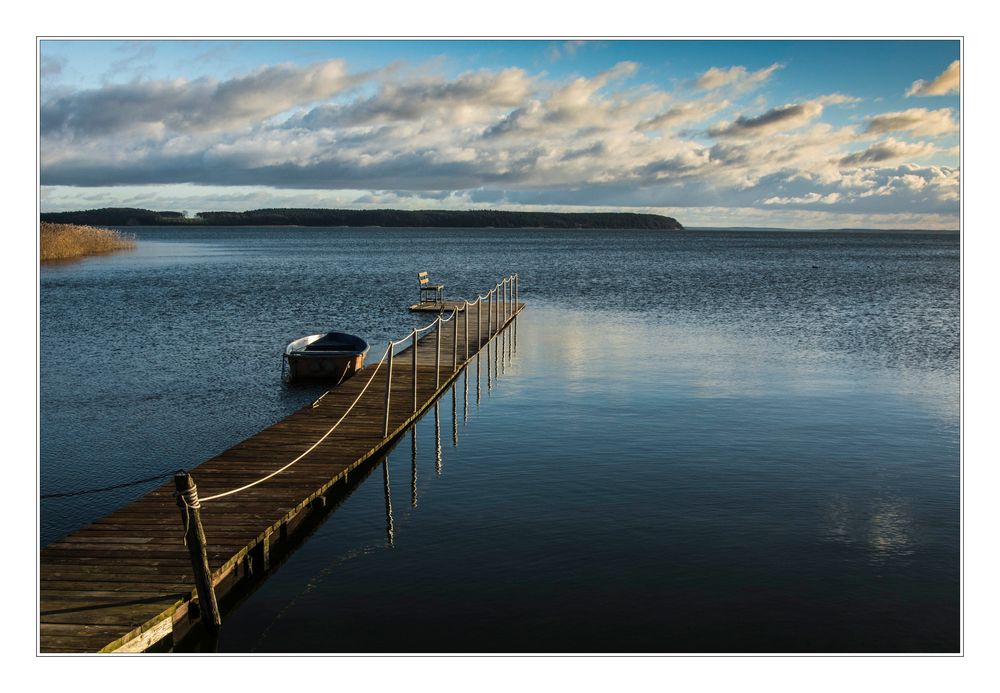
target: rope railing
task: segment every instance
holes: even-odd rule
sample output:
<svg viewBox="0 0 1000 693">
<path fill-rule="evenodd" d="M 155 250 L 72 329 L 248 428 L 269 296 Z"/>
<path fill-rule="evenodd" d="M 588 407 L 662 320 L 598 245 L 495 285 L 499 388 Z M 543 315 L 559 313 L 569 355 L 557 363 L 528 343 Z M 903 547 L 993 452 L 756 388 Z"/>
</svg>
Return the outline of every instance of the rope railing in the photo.
<svg viewBox="0 0 1000 693">
<path fill-rule="evenodd" d="M 414 328 L 409 335 L 397 340 L 389 340 L 386 350 L 369 377 L 368 381 L 344 413 L 316 442 L 286 465 L 255 481 L 232 490 L 199 499 L 202 504 L 238 493 L 258 485 L 282 473 L 310 454 L 333 433 L 351 412 L 371 385 L 377 373 L 388 360 L 390 364 L 389 378 L 391 378 L 391 364 L 394 347 L 408 343 L 414 350 L 414 369 L 416 364 L 416 341 L 415 336 L 435 328 L 439 330 L 441 324 L 455 320 L 459 314 L 459 308 L 455 307 L 447 318 L 440 315 L 422 328 Z M 479 295 L 474 302 L 464 301 L 463 311 L 489 298 L 502 286 L 500 282 L 484 296 Z M 453 346 L 453 371 L 457 369 L 457 322 L 455 328 L 455 342 Z M 438 339 L 436 367 L 440 372 L 440 339 Z M 388 426 L 389 402 L 389 390 L 387 386 L 386 405 L 386 423 Z M 314 403 L 315 407 L 330 392 L 326 392 Z M 416 403 L 416 382 L 414 378 L 414 400 Z M 513 275 L 502 281 L 505 283 L 517 275 Z M 439 388 L 439 373 L 436 384 Z M 468 329 L 466 329 L 466 337 L 468 340 Z M 493 327 L 491 319 L 491 337 Z M 498 312 L 497 323 L 500 317 Z"/>
<path fill-rule="evenodd" d="M 290 468 L 310 453 L 331 435 L 352 410 L 370 386 L 375 377 L 391 350 L 391 344 L 374 369 L 368 381 L 351 404 L 337 422 L 310 447 L 286 465 L 275 471 L 253 482 L 229 491 L 199 499 L 203 503 L 232 495 L 256 486 L 274 477 Z"/>
</svg>

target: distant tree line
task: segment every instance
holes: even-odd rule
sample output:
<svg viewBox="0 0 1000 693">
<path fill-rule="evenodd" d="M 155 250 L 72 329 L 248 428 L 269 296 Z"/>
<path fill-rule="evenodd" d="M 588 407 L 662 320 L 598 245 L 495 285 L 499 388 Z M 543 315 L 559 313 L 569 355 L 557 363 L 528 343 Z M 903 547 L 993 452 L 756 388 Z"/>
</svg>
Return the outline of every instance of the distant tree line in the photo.
<svg viewBox="0 0 1000 693">
<path fill-rule="evenodd" d="M 241 226 L 287 225 L 321 227 L 338 226 L 361 227 L 367 226 L 400 227 L 530 228 L 573 229 L 650 229 L 679 230 L 684 228 L 674 218 L 652 214 L 620 213 L 563 213 L 486 210 L 453 211 L 443 210 L 426 210 L 410 211 L 386 209 L 371 210 L 321 209 L 265 209 L 242 212 L 203 212 L 191 217 L 179 212 L 124 208 L 105 208 L 84 211 L 41 213 L 41 220 L 47 222 L 110 226 L 155 225 Z"/>
</svg>

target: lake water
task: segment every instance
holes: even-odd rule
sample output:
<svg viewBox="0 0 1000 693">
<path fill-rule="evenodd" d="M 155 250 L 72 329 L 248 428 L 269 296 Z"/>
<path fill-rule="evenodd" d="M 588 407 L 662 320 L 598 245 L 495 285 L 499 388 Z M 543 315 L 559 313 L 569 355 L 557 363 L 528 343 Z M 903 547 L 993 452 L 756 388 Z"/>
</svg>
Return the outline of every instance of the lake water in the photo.
<svg viewBox="0 0 1000 693">
<path fill-rule="evenodd" d="M 453 416 L 450 394 L 414 430 L 391 452 L 293 555 L 224 619 L 219 651 L 244 652 L 954 652 L 960 648 L 960 248 L 959 234 L 726 231 L 644 232 L 404 229 L 137 228 L 137 251 L 41 268 L 41 494 L 102 487 L 195 466 L 315 398 L 323 387 L 288 387 L 280 381 L 281 349 L 294 337 L 340 328 L 380 345 L 428 319 L 405 310 L 416 297 L 416 271 L 428 270 L 450 296 L 474 296 L 508 272 L 518 272 L 527 309 L 518 320 L 517 351 L 490 385 L 484 367 L 478 403 L 473 368 L 467 414 L 461 378 Z M 39 539 L 43 545 L 140 496 L 160 481 L 106 492 L 41 501 Z"/>
</svg>

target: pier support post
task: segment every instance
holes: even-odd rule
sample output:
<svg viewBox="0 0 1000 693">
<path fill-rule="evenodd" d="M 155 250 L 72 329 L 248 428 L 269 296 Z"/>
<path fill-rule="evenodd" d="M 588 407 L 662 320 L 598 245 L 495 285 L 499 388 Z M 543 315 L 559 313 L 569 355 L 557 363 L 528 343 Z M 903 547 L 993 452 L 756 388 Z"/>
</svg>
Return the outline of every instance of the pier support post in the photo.
<svg viewBox="0 0 1000 693">
<path fill-rule="evenodd" d="M 441 327 L 442 323 L 440 315 L 437 318 L 437 324 L 435 330 L 436 351 L 435 366 L 435 392 L 440 388 L 440 368 L 441 346 Z"/>
<path fill-rule="evenodd" d="M 506 277 L 504 280 L 504 319 L 505 323 L 509 317 L 509 313 L 510 303 L 508 296 L 510 286 L 509 282 L 510 278 Z"/>
<path fill-rule="evenodd" d="M 384 437 L 388 436 L 389 429 L 390 411 L 391 385 L 392 377 L 393 355 L 393 344 L 391 339 L 389 343 L 386 382 L 385 407 L 384 422 Z"/>
<path fill-rule="evenodd" d="M 413 382 L 412 386 L 413 400 L 413 411 L 416 413 L 418 401 L 418 356 L 417 352 L 418 348 L 418 334 L 415 328 L 412 333 L 412 370 Z"/>
<path fill-rule="evenodd" d="M 488 319 L 488 328 L 487 332 L 488 340 L 492 338 L 493 330 L 493 308 L 494 300 L 495 288 L 490 290 L 489 294 Z"/>
<path fill-rule="evenodd" d="M 481 350 L 482 346 L 481 331 L 482 333 L 482 323 L 481 319 L 482 307 L 483 303 L 480 297 L 477 302 L 478 302 L 477 315 L 477 353 Z"/>
<path fill-rule="evenodd" d="M 469 358 L 469 310 L 470 304 L 466 300 L 464 304 L 465 330 L 465 362 L 467 362 Z"/>
<path fill-rule="evenodd" d="M 453 313 L 452 319 L 454 323 L 453 330 L 453 372 L 457 371 L 458 341 L 458 308 L 456 307 Z"/>
<path fill-rule="evenodd" d="M 200 514 L 200 502 L 194 481 L 187 472 L 182 471 L 175 474 L 175 485 L 177 500 L 184 520 L 185 532 L 184 540 L 190 555 L 198 596 L 202 622 L 211 630 L 217 630 L 221 625 L 221 617 L 212 581 L 212 576 L 207 557 L 206 538 Z"/>
</svg>

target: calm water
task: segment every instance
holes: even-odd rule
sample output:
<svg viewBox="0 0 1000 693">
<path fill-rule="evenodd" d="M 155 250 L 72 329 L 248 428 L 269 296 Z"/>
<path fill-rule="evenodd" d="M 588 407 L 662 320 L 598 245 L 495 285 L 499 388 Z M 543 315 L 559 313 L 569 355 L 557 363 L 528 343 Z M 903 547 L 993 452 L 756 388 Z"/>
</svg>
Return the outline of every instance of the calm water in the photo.
<svg viewBox="0 0 1000 693">
<path fill-rule="evenodd" d="M 236 652 L 553 652 L 956 651 L 959 647 L 960 601 L 960 250 L 958 234 L 738 232 L 622 233 L 411 229 L 139 229 L 137 251 L 41 269 L 41 491 L 45 494 L 99 487 L 194 466 L 318 396 L 322 388 L 288 388 L 279 379 L 281 350 L 294 337 L 337 328 L 361 335 L 377 346 L 424 321 L 404 310 L 416 294 L 415 272 L 427 269 L 451 296 L 471 296 L 511 270 L 519 272 L 528 309 L 519 321 L 517 352 L 490 386 L 483 365 L 480 402 L 471 370 L 467 421 L 462 379 L 453 411 L 450 395 L 415 428 L 416 456 L 408 436 L 276 572 L 226 618 L 218 649 Z M 141 495 L 155 483 L 105 493 L 41 501 L 40 530 L 43 545 Z"/>
</svg>

